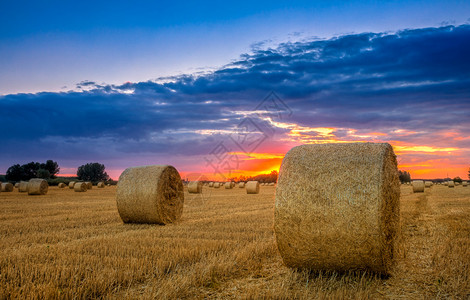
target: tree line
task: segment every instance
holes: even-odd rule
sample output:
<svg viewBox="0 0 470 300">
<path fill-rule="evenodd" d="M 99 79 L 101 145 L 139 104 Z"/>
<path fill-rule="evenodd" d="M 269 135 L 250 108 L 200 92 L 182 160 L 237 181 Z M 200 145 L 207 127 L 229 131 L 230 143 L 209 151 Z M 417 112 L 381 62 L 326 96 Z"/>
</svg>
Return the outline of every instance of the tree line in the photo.
<svg viewBox="0 0 470 300">
<path fill-rule="evenodd" d="M 16 164 L 8 168 L 5 177 L 6 180 L 15 182 L 20 181 L 27 181 L 33 178 L 55 179 L 60 170 L 58 163 L 52 160 L 48 160 L 44 163 L 32 162 L 22 165 Z M 101 181 L 106 181 L 111 180 L 105 170 L 105 165 L 98 163 L 88 163 L 78 167 L 77 172 L 77 177 L 79 180 L 96 182 Z"/>
</svg>

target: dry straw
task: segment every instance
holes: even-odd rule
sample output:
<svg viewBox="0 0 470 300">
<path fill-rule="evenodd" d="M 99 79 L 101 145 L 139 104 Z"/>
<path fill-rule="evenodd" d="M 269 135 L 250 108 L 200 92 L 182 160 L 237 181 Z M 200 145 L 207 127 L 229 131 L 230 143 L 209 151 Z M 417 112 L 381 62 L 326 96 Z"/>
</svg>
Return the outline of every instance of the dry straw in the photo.
<svg viewBox="0 0 470 300">
<path fill-rule="evenodd" d="M 65 183 L 59 183 L 58 186 L 60 188 L 65 188 L 66 187 Z"/>
<path fill-rule="evenodd" d="M 244 188 L 245 186 L 245 182 L 239 182 L 238 185 L 239 188 Z"/>
<path fill-rule="evenodd" d="M 93 185 L 92 182 L 85 182 L 87 187 L 87 189 L 92 189 Z"/>
<path fill-rule="evenodd" d="M 415 180 L 411 182 L 413 183 L 412 184 L 413 192 L 416 193 L 420 192 L 424 192 L 425 188 L 425 182 L 421 180 Z"/>
<path fill-rule="evenodd" d="M 463 181 L 462 184 L 463 187 L 467 187 L 468 183 L 467 181 Z"/>
<path fill-rule="evenodd" d="M 18 189 L 19 192 L 28 192 L 28 182 L 26 181 L 20 181 Z"/>
<path fill-rule="evenodd" d="M 425 181 L 425 186 L 426 188 L 430 188 L 433 184 L 432 181 Z"/>
<path fill-rule="evenodd" d="M 248 181 L 246 184 L 246 190 L 247 194 L 258 194 L 260 189 L 260 185 L 258 181 Z"/>
<path fill-rule="evenodd" d="M 18 188 L 19 188 L 19 183 L 18 182 L 14 184 L 16 185 L 13 187 Z"/>
<path fill-rule="evenodd" d="M 454 185 L 455 187 L 454 181 L 448 181 L 448 187 L 450 188 L 454 188 Z"/>
<path fill-rule="evenodd" d="M 14 188 L 13 184 L 6 182 L 7 183 L 2 183 L 1 186 L 1 192 L 12 192 Z"/>
<path fill-rule="evenodd" d="M 188 185 L 188 192 L 191 193 L 198 194 L 202 193 L 203 185 L 204 184 L 200 181 L 191 181 Z"/>
<path fill-rule="evenodd" d="M 225 189 L 232 189 L 233 187 L 232 183 L 230 182 L 226 182 L 224 185 Z"/>
<path fill-rule="evenodd" d="M 71 181 L 70 183 L 69 181 L 69 189 L 74 189 L 75 181 Z"/>
<path fill-rule="evenodd" d="M 104 182 L 98 182 L 97 187 L 98 188 L 104 188 L 105 186 Z"/>
<path fill-rule="evenodd" d="M 213 186 L 215 188 L 220 188 L 221 184 L 219 182 L 215 182 Z"/>
<path fill-rule="evenodd" d="M 214 183 L 215 182 L 209 182 L 209 186 L 208 184 L 209 187 L 213 187 Z"/>
<path fill-rule="evenodd" d="M 399 209 L 400 187 L 396 157 L 390 144 L 358 143 L 350 144 L 327 144 L 298 146 L 289 151 L 283 160 L 276 189 L 274 228 L 279 251 L 286 265 L 290 267 L 317 270 L 333 270 L 340 271 L 366 269 L 385 274 L 390 272 L 396 253 L 396 243 L 399 227 Z"/>
<path fill-rule="evenodd" d="M 76 182 L 74 186 L 74 191 L 77 192 L 86 192 L 88 187 L 88 184 L 85 182 Z"/>
<path fill-rule="evenodd" d="M 27 189 L 28 189 L 28 195 L 45 195 L 48 191 L 48 185 L 47 181 L 43 179 L 35 178 L 36 179 L 32 179 L 29 181 Z"/>
<path fill-rule="evenodd" d="M 116 201 L 119 214 L 124 223 L 150 223 L 165 224 L 174 222 L 180 219 L 183 212 L 184 198 L 184 193 L 183 186 L 180 175 L 174 167 L 166 165 L 154 165 L 150 166 L 134 167 L 126 169 L 121 175 L 118 182 Z"/>
</svg>

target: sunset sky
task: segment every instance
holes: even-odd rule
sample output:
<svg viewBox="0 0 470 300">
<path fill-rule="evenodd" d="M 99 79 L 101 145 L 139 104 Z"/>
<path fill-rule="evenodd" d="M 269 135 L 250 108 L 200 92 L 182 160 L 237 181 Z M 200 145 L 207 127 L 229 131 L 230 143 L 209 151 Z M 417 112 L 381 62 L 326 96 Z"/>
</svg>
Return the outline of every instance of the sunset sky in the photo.
<svg viewBox="0 0 470 300">
<path fill-rule="evenodd" d="M 59 163 L 63 175 L 75 174 L 78 166 L 90 162 L 101 162 L 115 180 L 126 167 L 155 164 L 172 164 L 187 178 L 205 177 L 221 180 L 229 176 L 252 175 L 278 169 L 286 152 L 294 146 L 309 143 L 386 142 L 391 143 L 398 157 L 399 169 L 409 171 L 413 178 L 467 177 L 470 157 L 470 1 L 344 1 L 298 1 L 294 4 L 286 4 L 282 1 L 254 1 L 220 2 L 212 1 L 156 3 L 150 1 L 126 2 L 122 1 L 66 3 L 62 1 L 0 3 L 0 119 L 1 127 L 0 174 L 4 174 L 12 164 L 51 159 Z"/>
</svg>

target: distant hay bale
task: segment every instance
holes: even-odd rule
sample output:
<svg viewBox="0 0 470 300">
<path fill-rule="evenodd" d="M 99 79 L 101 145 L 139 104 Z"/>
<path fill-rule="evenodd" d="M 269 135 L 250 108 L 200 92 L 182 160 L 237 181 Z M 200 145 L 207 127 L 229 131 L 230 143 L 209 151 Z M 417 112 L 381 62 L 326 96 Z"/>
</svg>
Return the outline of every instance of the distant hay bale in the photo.
<svg viewBox="0 0 470 300">
<path fill-rule="evenodd" d="M 245 186 L 245 182 L 239 182 L 238 185 L 239 188 L 244 188 Z"/>
<path fill-rule="evenodd" d="M 14 184 L 16 185 L 13 187 L 18 188 L 19 188 L 19 183 L 18 182 Z"/>
<path fill-rule="evenodd" d="M 191 181 L 188 185 L 188 192 L 191 193 L 198 194 L 202 193 L 203 185 L 204 184 L 200 181 Z"/>
<path fill-rule="evenodd" d="M 1 192 L 12 192 L 14 188 L 13 184 L 9 183 L 10 182 L 6 182 L 1 184 Z"/>
<path fill-rule="evenodd" d="M 20 181 L 18 189 L 19 192 L 28 192 L 28 182 L 26 181 Z"/>
<path fill-rule="evenodd" d="M 454 181 L 448 181 L 448 187 L 450 188 L 454 188 L 455 184 Z"/>
<path fill-rule="evenodd" d="M 92 182 L 85 182 L 87 187 L 87 190 L 92 189 L 93 185 Z"/>
<path fill-rule="evenodd" d="M 74 191 L 77 192 L 86 192 L 88 188 L 88 184 L 85 182 L 76 182 L 74 186 Z"/>
<path fill-rule="evenodd" d="M 173 166 L 165 165 L 151 165 L 153 166 L 132 167 L 125 170 L 121 175 L 118 182 L 116 200 L 119 214 L 124 223 L 147 223 L 166 224 L 178 221 L 183 213 L 184 197 L 183 185 L 179 173 Z"/>
<path fill-rule="evenodd" d="M 413 180 L 412 183 L 413 192 L 416 193 L 420 192 L 424 192 L 425 186 L 425 185 L 424 181 L 420 180 Z"/>
<path fill-rule="evenodd" d="M 208 184 L 209 187 L 213 187 L 214 183 L 215 182 L 209 182 L 209 186 Z"/>
<path fill-rule="evenodd" d="M 232 183 L 230 182 L 226 182 L 224 185 L 225 189 L 232 189 L 233 187 Z"/>
<path fill-rule="evenodd" d="M 65 183 L 59 183 L 58 186 L 60 188 L 65 188 L 66 187 Z"/>
<path fill-rule="evenodd" d="M 258 181 L 248 181 L 246 184 L 246 190 L 247 194 L 258 194 L 260 189 L 260 185 Z"/>
<path fill-rule="evenodd" d="M 432 181 L 425 181 L 424 184 L 425 182 L 425 187 L 428 188 L 432 186 Z"/>
<path fill-rule="evenodd" d="M 71 181 L 70 183 L 69 181 L 69 189 L 74 189 L 75 181 Z"/>
<path fill-rule="evenodd" d="M 463 181 L 462 184 L 463 187 L 467 187 L 468 183 L 467 181 Z"/>
<path fill-rule="evenodd" d="M 274 220 L 274 229 L 278 248 L 285 264 L 290 267 L 314 270 L 330 270 L 341 271 L 365 269 L 388 275 L 397 256 L 396 240 L 399 228 L 399 210 L 400 188 L 396 157 L 391 146 L 386 143 L 348 143 L 346 144 L 329 144 L 305 145 L 292 148 L 283 159 L 276 188 Z"/>
<path fill-rule="evenodd" d="M 274 186 L 276 184 L 272 182 L 268 184 L 270 185 L 268 186 Z"/>
<path fill-rule="evenodd" d="M 43 195 L 47 194 L 48 190 L 48 185 L 47 181 L 43 179 L 35 178 L 36 179 L 31 179 L 28 183 L 28 188 L 27 186 L 28 191 L 28 195 Z"/>
<path fill-rule="evenodd" d="M 98 188 L 104 188 L 105 186 L 104 182 L 98 182 L 97 187 Z"/>
</svg>

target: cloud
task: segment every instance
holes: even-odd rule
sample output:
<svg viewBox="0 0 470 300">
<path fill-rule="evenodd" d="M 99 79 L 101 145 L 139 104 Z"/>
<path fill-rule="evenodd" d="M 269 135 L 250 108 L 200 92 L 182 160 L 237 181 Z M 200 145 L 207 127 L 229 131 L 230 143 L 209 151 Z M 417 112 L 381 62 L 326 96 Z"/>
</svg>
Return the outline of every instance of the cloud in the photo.
<svg viewBox="0 0 470 300">
<path fill-rule="evenodd" d="M 450 145 L 436 145 L 440 147 L 469 148 L 469 140 L 458 137 L 466 136 L 470 123 L 470 25 L 407 30 L 391 33 L 367 33 L 346 35 L 324 40 L 316 39 L 282 43 L 276 47 L 266 48 L 267 42 L 253 43 L 252 53 L 241 55 L 239 59 L 213 72 L 174 76 L 151 81 L 112 85 L 83 81 L 77 84 L 77 91 L 56 93 L 18 94 L 0 96 L 0 119 L 2 123 L 2 154 L 0 166 L 1 170 L 21 159 L 29 160 L 31 156 L 48 158 L 52 155 L 66 159 L 73 157 L 114 157 L 138 155 L 158 156 L 179 155 L 202 155 L 209 152 L 218 140 L 226 138 L 221 134 L 207 135 L 200 132 L 231 132 L 247 116 L 240 112 L 252 111 L 271 91 L 276 91 L 293 112 L 287 123 L 297 124 L 290 129 L 273 126 L 278 135 L 270 140 L 271 145 L 292 138 L 292 128 L 334 128 L 336 139 L 352 140 L 365 133 L 382 132 L 380 139 L 408 142 L 414 140 L 429 146 L 436 134 L 451 130 L 456 133 L 456 137 L 443 139 Z M 267 118 L 253 114 L 252 118 L 266 125 Z M 298 141 L 315 140 L 317 133 L 310 131 L 308 139 Z M 396 130 L 421 133 L 409 135 L 397 134 Z"/>
</svg>

